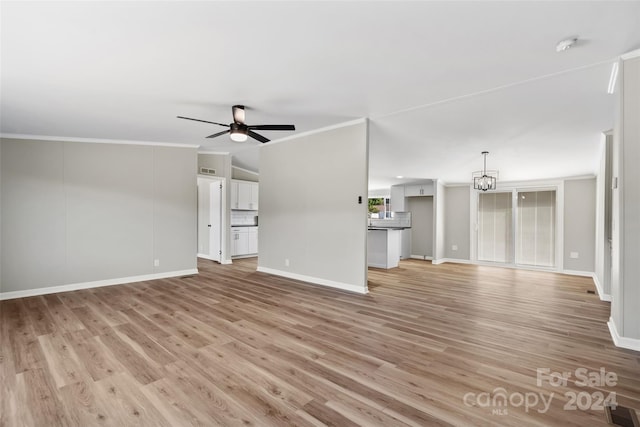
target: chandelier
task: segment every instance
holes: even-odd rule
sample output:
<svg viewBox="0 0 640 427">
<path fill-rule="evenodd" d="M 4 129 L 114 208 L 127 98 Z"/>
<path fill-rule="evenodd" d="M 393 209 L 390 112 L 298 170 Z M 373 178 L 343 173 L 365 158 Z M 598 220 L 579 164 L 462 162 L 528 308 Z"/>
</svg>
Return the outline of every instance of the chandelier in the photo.
<svg viewBox="0 0 640 427">
<path fill-rule="evenodd" d="M 484 151 L 480 154 L 482 154 L 484 158 L 484 166 L 482 171 L 477 171 L 472 173 L 474 189 L 482 191 L 495 190 L 497 185 L 498 171 L 496 170 L 486 170 L 486 158 L 489 153 L 488 151 Z"/>
</svg>

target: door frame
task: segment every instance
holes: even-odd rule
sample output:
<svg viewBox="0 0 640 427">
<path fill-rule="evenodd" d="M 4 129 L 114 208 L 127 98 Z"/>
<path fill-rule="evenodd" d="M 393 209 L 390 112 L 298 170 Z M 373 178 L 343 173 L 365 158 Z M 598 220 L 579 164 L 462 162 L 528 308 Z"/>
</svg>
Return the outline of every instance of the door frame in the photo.
<svg viewBox="0 0 640 427">
<path fill-rule="evenodd" d="M 215 184 L 220 186 L 220 210 L 219 214 L 220 218 L 220 244 L 219 257 L 212 256 L 198 252 L 197 251 L 197 256 L 201 258 L 208 259 L 224 264 L 227 257 L 227 246 L 228 232 L 225 213 L 227 208 L 226 203 L 227 199 L 226 195 L 227 187 L 225 178 L 199 174 L 197 176 L 197 182 L 198 186 L 202 182 L 208 182 L 209 185 Z M 198 231 L 198 237 L 199 235 L 199 229 Z"/>
<path fill-rule="evenodd" d="M 564 256 L 564 181 L 560 180 L 552 180 L 548 181 L 512 182 L 501 184 L 499 183 L 495 192 L 512 192 L 512 225 L 513 229 L 512 238 L 512 262 L 508 263 L 498 263 L 482 261 L 478 261 L 478 225 L 479 191 L 470 186 L 470 240 L 471 244 L 470 251 L 470 261 L 475 264 L 525 269 L 562 272 L 564 269 L 563 264 Z M 517 232 L 517 193 L 520 191 L 549 191 L 553 189 L 556 193 L 555 267 L 542 267 L 516 264 L 515 257 L 515 247 Z"/>
</svg>

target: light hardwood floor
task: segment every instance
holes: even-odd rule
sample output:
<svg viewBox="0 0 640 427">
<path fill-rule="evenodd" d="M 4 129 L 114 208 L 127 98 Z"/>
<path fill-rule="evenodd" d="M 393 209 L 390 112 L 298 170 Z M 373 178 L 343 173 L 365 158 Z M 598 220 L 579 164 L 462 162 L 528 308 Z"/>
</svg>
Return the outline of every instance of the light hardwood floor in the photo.
<svg viewBox="0 0 640 427">
<path fill-rule="evenodd" d="M 597 402 L 598 393 L 616 393 L 618 404 L 640 409 L 640 353 L 614 347 L 606 325 L 610 306 L 586 291 L 595 289 L 591 279 L 550 273 L 452 264 L 434 265 L 420 260 L 403 261 L 396 270 L 369 270 L 369 295 L 356 295 L 256 272 L 256 259 L 244 259 L 228 267 L 201 260 L 199 275 L 5 301 L 0 304 L 2 325 L 0 368 L 1 426 L 130 426 L 248 425 L 263 426 L 429 426 L 433 425 L 590 426 L 607 425 L 602 410 L 564 410 L 574 392 L 580 405 Z M 578 367 L 594 373 L 602 368 L 617 375 L 616 386 L 585 387 L 575 383 Z M 566 385 L 554 387 L 546 379 L 539 387 L 536 382 L 537 368 L 572 373 Z M 508 397 L 506 406 L 492 406 L 484 398 L 502 393 Z M 532 406 L 542 396 L 551 404 L 546 412 L 542 402 Z M 528 410 L 521 404 L 521 398 L 533 404 Z"/>
</svg>

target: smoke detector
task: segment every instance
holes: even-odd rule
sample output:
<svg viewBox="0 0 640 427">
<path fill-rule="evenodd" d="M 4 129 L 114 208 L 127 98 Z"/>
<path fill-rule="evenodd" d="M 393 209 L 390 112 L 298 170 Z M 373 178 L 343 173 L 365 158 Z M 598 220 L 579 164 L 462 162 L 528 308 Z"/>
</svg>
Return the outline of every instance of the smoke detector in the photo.
<svg viewBox="0 0 640 427">
<path fill-rule="evenodd" d="M 556 52 L 561 52 L 567 50 L 573 46 L 575 45 L 578 40 L 578 38 L 576 37 L 572 37 L 559 41 L 556 46 Z"/>
</svg>

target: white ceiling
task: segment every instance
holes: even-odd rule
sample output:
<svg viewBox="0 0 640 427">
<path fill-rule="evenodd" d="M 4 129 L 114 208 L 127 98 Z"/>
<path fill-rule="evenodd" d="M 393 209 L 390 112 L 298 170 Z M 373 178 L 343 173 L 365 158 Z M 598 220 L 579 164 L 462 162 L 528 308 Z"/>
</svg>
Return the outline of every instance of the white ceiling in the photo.
<svg viewBox="0 0 640 427">
<path fill-rule="evenodd" d="M 617 56 L 640 47 L 640 1 L 382 2 L 355 1 L 345 2 L 9 2 L 1 2 L 1 133 L 10 134 L 201 144 L 203 150 L 233 153 L 235 166 L 258 170 L 259 142 L 233 143 L 225 136 L 210 141 L 203 138 L 223 128 L 174 118 L 179 115 L 230 123 L 232 104 L 246 104 L 248 124 L 294 123 L 299 133 L 362 117 L 370 117 L 370 189 L 425 178 L 440 178 L 447 182 L 468 182 L 472 171 L 482 167 L 482 150 L 489 150 L 488 168 L 498 168 L 504 181 L 590 174 L 595 173 L 601 132 L 613 127 L 614 97 L 606 93 L 611 67 Z M 570 50 L 556 54 L 555 43 L 568 36 L 579 36 L 580 42 Z M 264 131 L 273 140 L 291 133 Z"/>
</svg>

